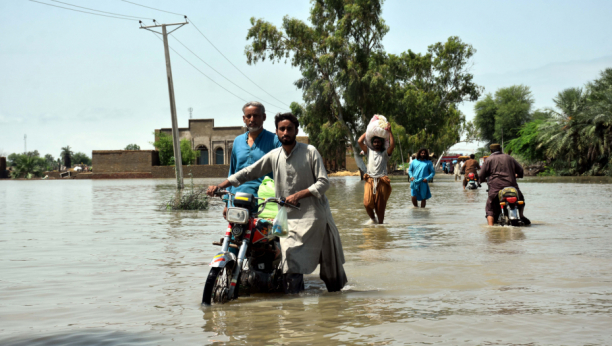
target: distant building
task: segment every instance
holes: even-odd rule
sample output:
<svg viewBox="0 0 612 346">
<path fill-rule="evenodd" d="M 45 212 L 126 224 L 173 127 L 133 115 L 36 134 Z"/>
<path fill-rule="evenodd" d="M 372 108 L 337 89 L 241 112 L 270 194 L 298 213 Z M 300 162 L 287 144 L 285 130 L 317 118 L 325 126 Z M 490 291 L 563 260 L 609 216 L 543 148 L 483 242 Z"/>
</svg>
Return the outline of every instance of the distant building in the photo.
<svg viewBox="0 0 612 346">
<path fill-rule="evenodd" d="M 214 119 L 189 119 L 189 127 L 185 128 L 179 128 L 179 136 L 181 140 L 186 139 L 190 141 L 193 150 L 200 150 L 200 156 L 197 161 L 197 165 L 224 164 L 229 164 L 234 140 L 237 136 L 246 132 L 247 128 L 243 126 L 217 127 L 214 126 Z M 155 129 L 155 133 L 161 132 L 171 136 L 172 132 L 171 128 Z"/>
</svg>

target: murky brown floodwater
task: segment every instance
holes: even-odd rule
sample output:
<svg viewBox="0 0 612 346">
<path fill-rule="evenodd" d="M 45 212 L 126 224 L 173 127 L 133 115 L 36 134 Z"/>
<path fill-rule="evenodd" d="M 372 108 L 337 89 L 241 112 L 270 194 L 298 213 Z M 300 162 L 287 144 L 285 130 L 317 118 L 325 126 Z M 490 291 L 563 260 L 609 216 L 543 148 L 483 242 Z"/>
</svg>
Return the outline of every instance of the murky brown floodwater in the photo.
<svg viewBox="0 0 612 346">
<path fill-rule="evenodd" d="M 612 345 L 612 184 L 607 180 L 557 180 L 553 178 L 522 181 L 521 186 L 528 202 L 526 214 L 535 224 L 525 229 L 485 227 L 484 210 L 486 191 L 464 192 L 459 184 L 440 174 L 432 186 L 433 197 L 425 210 L 411 208 L 409 201 L 409 184 L 403 179 L 394 179 L 386 226 L 364 226 L 367 217 L 361 205 L 363 188 L 357 177 L 334 178 L 328 194 L 344 245 L 350 286 L 341 293 L 328 294 L 316 275 L 307 277 L 307 293 L 298 296 L 262 295 L 240 299 L 235 303 L 201 309 L 199 304 L 209 261 L 218 248 L 211 245 L 225 230 L 219 203 L 206 212 L 171 213 L 155 209 L 173 190 L 173 180 L 45 181 L 0 181 L 0 345 L 86 345 L 224 344 L 264 345 L 279 344 L 372 345 L 420 344 L 511 345 Z M 202 187 L 219 180 L 195 180 Z"/>
</svg>

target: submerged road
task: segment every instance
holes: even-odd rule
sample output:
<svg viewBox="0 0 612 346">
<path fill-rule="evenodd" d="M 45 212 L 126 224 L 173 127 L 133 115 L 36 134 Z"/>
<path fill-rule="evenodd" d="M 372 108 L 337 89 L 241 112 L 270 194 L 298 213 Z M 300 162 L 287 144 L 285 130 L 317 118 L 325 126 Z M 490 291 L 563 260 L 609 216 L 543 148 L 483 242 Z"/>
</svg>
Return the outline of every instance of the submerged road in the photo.
<svg viewBox="0 0 612 346">
<path fill-rule="evenodd" d="M 335 177 L 327 194 L 343 241 L 349 285 L 343 292 L 328 294 L 316 274 L 306 277 L 306 292 L 298 296 L 256 295 L 229 304 L 204 308 L 199 305 L 210 258 L 219 249 L 210 244 L 221 237 L 227 225 L 221 217 L 221 206 L 217 201 L 205 212 L 165 212 L 157 209 L 172 192 L 174 180 L 126 180 L 0 181 L 0 345 L 125 345 L 190 344 L 401 345 L 408 344 L 483 345 L 607 345 L 612 344 L 612 180 L 601 178 L 586 179 L 530 178 L 518 180 L 528 205 L 525 213 L 534 224 L 527 228 L 487 227 L 484 216 L 485 190 L 465 191 L 451 176 L 437 175 L 431 187 L 433 196 L 424 210 L 411 207 L 409 184 L 404 176 L 393 179 L 385 225 L 366 225 L 368 218 L 362 206 L 363 186 L 358 177 Z M 195 179 L 200 188 L 220 181 L 216 179 Z"/>
</svg>

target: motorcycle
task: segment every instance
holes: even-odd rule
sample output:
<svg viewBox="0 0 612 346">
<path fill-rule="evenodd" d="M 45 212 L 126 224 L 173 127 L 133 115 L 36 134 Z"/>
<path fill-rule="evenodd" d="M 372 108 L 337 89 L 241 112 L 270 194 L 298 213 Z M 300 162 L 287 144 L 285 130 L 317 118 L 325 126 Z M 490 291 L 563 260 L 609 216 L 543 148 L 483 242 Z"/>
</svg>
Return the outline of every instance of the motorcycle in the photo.
<svg viewBox="0 0 612 346">
<path fill-rule="evenodd" d="M 519 199 L 518 191 L 513 187 L 507 187 L 499 191 L 498 196 L 502 212 L 499 216 L 499 220 L 498 221 L 501 226 L 523 226 L 525 225 L 524 221 L 520 218 L 518 209 L 520 205 L 524 205 L 524 201 L 517 200 Z"/>
<path fill-rule="evenodd" d="M 468 173 L 467 176 L 467 180 L 468 180 L 466 188 L 472 190 L 476 189 L 478 188 L 478 184 L 476 180 L 475 175 L 474 173 Z"/>
<path fill-rule="evenodd" d="M 227 209 L 226 219 L 229 223 L 225 236 L 219 242 L 213 242 L 213 245 L 222 246 L 221 251 L 216 254 L 210 263 L 211 268 L 204 286 L 202 304 L 209 305 L 213 302 L 222 304 L 237 299 L 240 291 L 242 296 L 257 292 L 272 292 L 281 290 L 280 245 L 277 232 L 273 227 L 273 222 L 269 220 L 256 218 L 264 211 L 266 204 L 271 202 L 280 205 L 299 210 L 299 202 L 297 206 L 285 202 L 285 198 L 258 198 L 248 193 L 238 192 L 234 194 L 224 190 L 214 193 L 219 197 L 226 195 L 233 197 L 233 206 Z M 238 250 L 237 257 L 229 248 Z M 259 200 L 263 200 L 262 204 L 258 204 Z"/>
</svg>

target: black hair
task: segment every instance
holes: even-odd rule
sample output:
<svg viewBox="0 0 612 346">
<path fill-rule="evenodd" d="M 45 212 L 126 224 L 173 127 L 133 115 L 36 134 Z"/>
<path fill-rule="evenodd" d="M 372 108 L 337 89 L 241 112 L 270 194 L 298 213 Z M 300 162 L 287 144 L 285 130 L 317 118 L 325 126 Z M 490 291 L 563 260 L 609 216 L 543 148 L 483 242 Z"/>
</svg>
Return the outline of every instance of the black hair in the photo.
<svg viewBox="0 0 612 346">
<path fill-rule="evenodd" d="M 374 140 L 378 139 L 382 141 L 384 145 L 385 139 L 381 137 L 373 136 L 373 138 L 371 140 L 371 144 L 374 145 Z"/>
<path fill-rule="evenodd" d="M 473 159 L 475 159 L 475 154 L 470 154 L 470 158 Z"/>
<path fill-rule="evenodd" d="M 420 149 L 417 153 L 417 157 L 415 158 L 419 160 L 421 159 L 421 152 L 423 152 L 423 150 L 426 154 L 426 156 L 425 160 L 429 160 L 429 153 L 427 149 L 425 148 Z"/>
<path fill-rule="evenodd" d="M 277 113 L 275 117 L 275 123 L 276 129 L 278 129 L 278 125 L 280 121 L 288 120 L 292 122 L 295 125 L 296 129 L 299 128 L 299 121 L 296 116 L 289 112 L 285 113 Z"/>
</svg>

